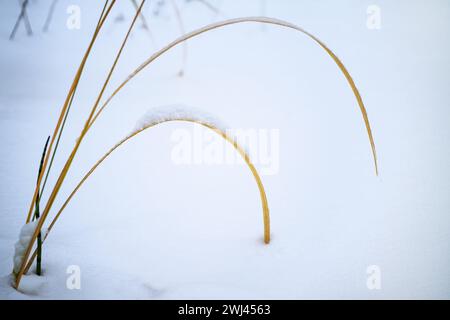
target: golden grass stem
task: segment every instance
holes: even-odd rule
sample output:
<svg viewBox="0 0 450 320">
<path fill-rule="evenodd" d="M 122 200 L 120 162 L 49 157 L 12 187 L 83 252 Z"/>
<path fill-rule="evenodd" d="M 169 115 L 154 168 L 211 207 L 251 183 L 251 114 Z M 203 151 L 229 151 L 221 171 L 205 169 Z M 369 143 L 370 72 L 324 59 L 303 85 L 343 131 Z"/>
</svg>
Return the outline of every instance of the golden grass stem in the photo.
<svg viewBox="0 0 450 320">
<path fill-rule="evenodd" d="M 210 24 L 202 28 L 197 29 L 182 36 L 173 41 L 158 51 L 153 54 L 139 66 L 117 87 L 100 108 L 89 126 L 93 124 L 109 103 L 116 94 L 132 79 L 151 63 L 172 48 L 192 38 L 209 31 L 226 26 L 242 23 L 254 22 L 266 24 L 276 25 L 298 31 L 306 35 L 322 47 L 333 60 L 344 75 L 357 101 L 367 132 L 372 152 L 376 175 L 378 175 L 378 166 L 375 145 L 367 112 L 360 94 L 350 74 L 339 58 L 320 40 L 310 33 L 296 25 L 282 20 L 264 17 L 245 17 L 241 18 L 231 19 Z"/>
<path fill-rule="evenodd" d="M 60 115 L 53 133 L 44 162 L 43 166 L 43 170 L 39 176 L 38 180 L 32 199 L 29 209 L 26 221 L 28 223 L 30 220 L 33 207 L 41 184 L 42 178 L 46 169 L 55 139 L 59 131 L 67 110 L 73 94 L 78 84 L 87 59 L 91 51 L 92 47 L 103 24 L 111 9 L 114 4 L 115 0 L 111 4 L 105 12 L 105 9 L 109 0 L 107 0 L 103 9 L 100 19 L 90 43 L 88 47 L 77 71 L 74 79 L 72 83 L 65 101 L 61 110 Z"/>
<path fill-rule="evenodd" d="M 91 119 L 95 112 L 96 108 L 109 81 L 125 45 L 142 7 L 146 0 L 142 0 L 141 5 L 135 16 L 124 40 L 121 46 L 103 86 L 92 109 L 83 129 L 71 153 L 62 170 L 50 195 L 42 215 L 42 217 L 37 224 L 36 229 L 25 252 L 22 264 L 16 277 L 16 289 L 18 286 L 25 270 L 28 258 L 31 252 L 32 247 L 36 239 L 51 208 L 70 167 L 83 138 L 88 130 Z M 99 27 L 93 38 L 95 38 L 116 0 L 113 0 L 101 21 Z M 62 118 L 60 117 L 58 123 L 60 123 Z M 34 198 L 36 200 L 37 193 Z M 48 156 L 45 157 L 48 161 Z M 40 179 L 43 177 L 40 174 Z"/>
<path fill-rule="evenodd" d="M 45 241 L 48 235 L 59 218 L 61 214 L 73 197 L 84 183 L 90 176 L 102 163 L 111 153 L 128 141 L 142 132 L 152 127 L 166 122 L 181 121 L 195 123 L 203 126 L 217 133 L 230 143 L 242 157 L 251 171 L 254 178 L 257 184 L 260 196 L 263 214 L 264 232 L 264 243 L 269 244 L 270 240 L 270 217 L 268 203 L 266 193 L 260 177 L 247 152 L 237 143 L 236 139 L 233 138 L 224 131 L 211 124 L 202 122 L 195 119 L 185 118 L 186 119 L 166 120 L 145 126 L 133 132 L 118 142 L 99 159 L 84 176 L 76 186 L 65 201 L 47 228 L 47 232 L 43 240 Z M 35 250 L 26 267 L 25 272 L 30 268 L 36 256 L 37 252 Z"/>
<path fill-rule="evenodd" d="M 211 11 L 217 15 L 221 13 L 220 12 L 218 8 L 214 6 L 209 2 L 205 0 L 197 0 L 197 2 L 201 3 L 203 5 Z"/>
</svg>

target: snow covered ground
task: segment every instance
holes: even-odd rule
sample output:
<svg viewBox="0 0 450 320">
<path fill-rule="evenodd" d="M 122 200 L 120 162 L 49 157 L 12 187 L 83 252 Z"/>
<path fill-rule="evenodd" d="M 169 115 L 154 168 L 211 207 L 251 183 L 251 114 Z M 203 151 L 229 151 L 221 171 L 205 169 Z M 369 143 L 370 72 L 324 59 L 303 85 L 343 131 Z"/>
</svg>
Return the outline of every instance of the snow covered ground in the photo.
<svg viewBox="0 0 450 320">
<path fill-rule="evenodd" d="M 379 159 L 379 176 L 375 177 L 368 139 L 356 101 L 338 68 L 320 47 L 305 36 L 291 30 L 251 23 L 224 27 L 189 41 L 185 77 L 177 77 L 182 60 L 182 47 L 177 47 L 156 61 L 129 83 L 117 96 L 86 137 L 54 206 L 57 210 L 79 180 L 99 157 L 135 127 L 137 121 L 149 108 L 177 104 L 193 106 L 213 114 L 234 128 L 279 130 L 278 171 L 262 176 L 271 211 L 272 243 L 264 245 L 262 239 L 263 224 L 258 190 L 249 170 L 241 164 L 176 164 L 171 156 L 174 147 L 173 132 L 206 131 L 187 123 L 169 123 L 147 131 L 114 152 L 83 186 L 61 216 L 43 249 L 44 277 L 26 276 L 22 294 L 10 286 L 15 243 L 23 225 L 36 180 L 37 168 L 45 140 L 51 132 L 102 5 L 94 1 L 59 0 L 48 34 L 41 31 L 50 1 L 31 0 L 28 15 L 36 35 L 27 38 L 22 25 L 14 41 L 7 40 L 19 10 L 15 0 L 0 3 L 0 299 L 72 299 L 123 298 L 127 299 L 240 298 L 450 298 L 450 125 L 450 43 L 450 2 L 443 1 L 269 1 L 209 0 L 221 10 L 217 15 L 196 1 L 178 3 L 187 31 L 224 18 L 265 15 L 290 21 L 313 33 L 334 50 L 351 72 L 365 102 L 372 126 Z M 49 185 L 53 185 L 98 92 L 134 12 L 130 1 L 118 1 L 94 48 L 79 87 Z M 154 51 L 180 34 L 169 2 L 157 18 L 152 15 L 153 6 L 144 9 L 154 40 L 138 24 L 123 54 L 105 96 Z M 68 5 L 81 7 L 81 30 L 69 30 L 66 26 Z M 381 29 L 367 28 L 367 8 L 374 4 L 381 12 Z M 70 290 L 66 284 L 72 265 L 81 271 L 81 289 Z M 376 266 L 382 288 L 369 290 L 370 266 Z M 221 140 L 216 134 L 208 143 Z"/>
</svg>

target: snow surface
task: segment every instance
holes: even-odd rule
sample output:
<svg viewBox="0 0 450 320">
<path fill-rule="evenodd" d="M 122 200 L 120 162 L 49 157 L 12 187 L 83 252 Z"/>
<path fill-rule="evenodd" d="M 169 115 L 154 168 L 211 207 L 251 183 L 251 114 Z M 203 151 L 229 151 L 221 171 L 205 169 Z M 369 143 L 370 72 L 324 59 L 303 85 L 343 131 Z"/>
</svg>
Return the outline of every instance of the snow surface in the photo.
<svg viewBox="0 0 450 320">
<path fill-rule="evenodd" d="M 446 0 L 424 1 L 359 1 L 266 1 L 266 15 L 296 23 L 324 41 L 342 60 L 354 78 L 368 110 L 378 154 L 380 175 L 375 177 L 367 135 L 354 96 L 334 62 L 319 47 L 304 35 L 272 26 L 253 24 L 235 25 L 202 35 L 189 42 L 185 77 L 177 76 L 183 58 L 181 45 L 158 59 L 134 79 L 117 95 L 87 135 L 49 215 L 50 219 L 91 165 L 128 132 L 148 107 L 178 104 L 196 106 L 239 128 L 280 129 L 280 171 L 275 175 L 262 176 L 271 211 L 272 243 L 262 244 L 262 219 L 258 191 L 247 167 L 240 165 L 175 165 L 171 160 L 172 134 L 175 129 L 194 130 L 191 124 L 170 123 L 136 137 L 111 155 L 76 194 L 49 235 L 43 249 L 43 280 L 35 278 L 32 267 L 19 292 L 10 287 L 16 238 L 23 225 L 35 185 L 43 144 L 53 129 L 66 94 L 93 29 L 101 4 L 96 1 L 75 1 L 82 9 L 81 30 L 66 29 L 67 7 L 74 1 L 60 0 L 48 33 L 41 32 L 48 8 L 44 1 L 31 1 L 28 13 L 36 35 L 27 38 L 22 25 L 14 42 L 7 41 L 18 12 L 17 1 L 2 1 L 0 8 L 0 299 L 70 299 L 123 298 L 127 299 L 240 298 L 450 298 L 450 159 L 449 92 L 450 68 L 450 3 Z M 45 201 L 100 90 L 134 10 L 129 1 L 121 1 L 111 13 L 113 18 L 123 14 L 124 22 L 109 20 L 101 34 L 81 80 L 48 185 L 42 197 Z M 151 16 L 152 8 L 144 8 L 155 41 L 139 26 L 133 33 L 106 91 L 106 96 L 157 49 L 175 38 L 179 32 L 169 5 L 156 17 Z M 260 1 L 211 1 L 220 6 L 221 14 L 216 15 L 197 2 L 179 3 L 187 31 L 226 18 L 260 15 Z M 381 30 L 369 30 L 366 25 L 368 6 L 375 4 L 381 8 Z M 377 264 L 381 272 L 381 290 L 367 289 L 367 267 Z M 73 264 L 81 269 L 81 290 L 69 290 L 66 285 Z M 205 138 L 205 146 L 223 139 L 213 133 Z"/>
</svg>

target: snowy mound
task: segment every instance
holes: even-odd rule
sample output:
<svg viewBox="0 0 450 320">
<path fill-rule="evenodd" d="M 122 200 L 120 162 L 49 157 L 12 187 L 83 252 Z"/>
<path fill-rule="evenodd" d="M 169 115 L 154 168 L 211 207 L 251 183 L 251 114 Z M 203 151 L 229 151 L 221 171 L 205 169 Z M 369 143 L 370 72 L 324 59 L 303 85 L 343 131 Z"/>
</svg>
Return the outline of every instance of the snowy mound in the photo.
<svg viewBox="0 0 450 320">
<path fill-rule="evenodd" d="M 147 127 L 160 123 L 168 121 L 185 120 L 194 121 L 198 122 L 215 127 L 221 131 L 226 132 L 227 127 L 219 120 L 214 116 L 202 110 L 197 108 L 179 105 L 173 106 L 168 106 L 152 108 L 147 111 L 144 115 L 137 123 L 135 127 L 135 131 L 141 130 Z"/>
<path fill-rule="evenodd" d="M 25 224 L 22 227 L 19 234 L 19 238 L 15 245 L 14 262 L 14 270 L 13 268 L 14 273 L 18 273 L 23 261 L 24 255 L 34 233 L 38 223 L 39 219 L 33 221 Z M 42 229 L 44 235 L 46 231 Z"/>
</svg>

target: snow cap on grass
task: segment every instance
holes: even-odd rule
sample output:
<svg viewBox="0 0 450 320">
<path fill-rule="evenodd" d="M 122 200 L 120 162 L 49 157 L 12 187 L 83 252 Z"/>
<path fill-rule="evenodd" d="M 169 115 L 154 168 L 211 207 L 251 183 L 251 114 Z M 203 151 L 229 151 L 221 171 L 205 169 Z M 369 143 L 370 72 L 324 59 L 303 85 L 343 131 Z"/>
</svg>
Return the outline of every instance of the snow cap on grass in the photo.
<svg viewBox="0 0 450 320">
<path fill-rule="evenodd" d="M 38 223 L 39 219 L 37 219 L 22 226 L 19 234 L 19 238 L 15 245 L 14 262 L 14 270 L 13 268 L 14 274 L 18 272 L 22 264 L 25 252 L 27 248 L 35 230 Z"/>
<path fill-rule="evenodd" d="M 153 125 L 167 121 L 186 120 L 194 121 L 213 126 L 222 131 L 226 133 L 227 126 L 222 123 L 219 119 L 212 115 L 202 110 L 197 108 L 180 105 L 170 105 L 172 106 L 157 107 L 149 109 L 144 115 L 137 123 L 134 131 L 140 130 Z"/>
<path fill-rule="evenodd" d="M 215 116 L 201 109 L 189 106 L 181 105 L 168 105 L 170 106 L 157 107 L 151 108 L 139 119 L 134 128 L 133 133 L 154 125 L 168 121 L 173 121 L 180 120 L 198 122 L 213 127 L 226 134 L 229 139 L 235 143 L 239 143 L 240 147 L 249 155 L 249 146 L 241 143 L 231 128 L 220 120 Z"/>
</svg>

